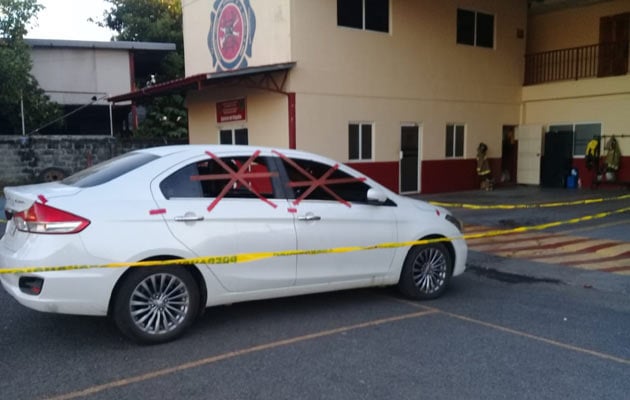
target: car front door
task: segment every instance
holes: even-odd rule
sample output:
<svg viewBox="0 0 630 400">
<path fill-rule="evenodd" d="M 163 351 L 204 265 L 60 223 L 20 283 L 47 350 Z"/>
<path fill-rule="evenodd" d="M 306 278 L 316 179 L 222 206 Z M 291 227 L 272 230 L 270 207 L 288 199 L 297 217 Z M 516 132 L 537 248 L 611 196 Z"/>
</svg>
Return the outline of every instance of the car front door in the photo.
<svg viewBox="0 0 630 400">
<path fill-rule="evenodd" d="M 280 186 L 278 175 L 268 157 L 260 156 L 255 154 L 246 155 L 218 156 L 213 155 L 191 160 L 169 171 L 153 181 L 152 186 L 154 197 L 173 236 L 197 257 L 233 255 L 247 253 L 292 250 L 296 249 L 296 237 L 292 214 L 287 211 L 287 200 Z M 290 287 L 296 282 L 296 256 L 286 256 L 242 263 L 206 265 L 228 291 L 241 292 Z"/>
<path fill-rule="evenodd" d="M 295 224 L 299 250 L 317 250 L 339 248 L 353 246 L 368 246 L 388 242 L 395 242 L 397 238 L 396 222 L 394 212 L 395 204 L 390 201 L 376 206 L 367 202 L 367 192 L 370 187 L 358 176 L 354 176 L 341 170 L 338 165 L 305 159 L 281 157 L 287 175 L 288 185 L 294 192 L 292 202 L 295 213 Z M 387 274 L 396 249 L 376 249 L 369 250 L 298 256 L 297 285 L 304 285 L 369 279 Z"/>
</svg>

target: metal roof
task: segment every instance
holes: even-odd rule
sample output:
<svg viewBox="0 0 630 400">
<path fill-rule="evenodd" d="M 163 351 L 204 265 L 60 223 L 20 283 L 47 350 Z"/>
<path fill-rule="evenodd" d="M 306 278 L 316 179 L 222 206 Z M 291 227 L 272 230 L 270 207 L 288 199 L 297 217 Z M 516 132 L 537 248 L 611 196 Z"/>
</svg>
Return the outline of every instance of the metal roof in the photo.
<svg viewBox="0 0 630 400">
<path fill-rule="evenodd" d="M 25 39 L 26 44 L 32 47 L 45 48 L 66 48 L 89 49 L 103 49 L 126 50 L 140 50 L 163 51 L 175 51 L 177 46 L 173 43 L 145 42 L 121 41 L 92 41 L 70 40 L 44 39 Z"/>
<path fill-rule="evenodd" d="M 111 97 L 107 100 L 111 102 L 119 102 L 159 96 L 196 89 L 197 90 L 213 84 L 225 83 L 235 79 L 251 77 L 255 75 L 259 75 L 282 71 L 287 71 L 295 66 L 296 62 L 290 62 L 252 67 L 228 71 L 222 71 L 210 73 L 203 73 L 169 81 L 150 86 L 131 92 Z M 277 92 L 282 90 L 283 83 L 274 88 Z"/>
</svg>

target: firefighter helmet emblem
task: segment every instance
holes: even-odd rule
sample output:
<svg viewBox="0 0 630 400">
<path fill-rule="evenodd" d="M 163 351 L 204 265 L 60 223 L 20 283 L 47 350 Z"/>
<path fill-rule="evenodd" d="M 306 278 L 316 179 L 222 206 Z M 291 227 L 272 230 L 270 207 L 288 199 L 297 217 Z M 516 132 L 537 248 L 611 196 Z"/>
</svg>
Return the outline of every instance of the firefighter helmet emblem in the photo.
<svg viewBox="0 0 630 400">
<path fill-rule="evenodd" d="M 255 31 L 255 16 L 248 0 L 215 0 L 210 19 L 210 31 L 208 35 L 208 44 L 212 59 L 213 67 L 218 71 L 232 70 L 248 67 L 247 59 L 252 56 L 252 44 Z"/>
</svg>

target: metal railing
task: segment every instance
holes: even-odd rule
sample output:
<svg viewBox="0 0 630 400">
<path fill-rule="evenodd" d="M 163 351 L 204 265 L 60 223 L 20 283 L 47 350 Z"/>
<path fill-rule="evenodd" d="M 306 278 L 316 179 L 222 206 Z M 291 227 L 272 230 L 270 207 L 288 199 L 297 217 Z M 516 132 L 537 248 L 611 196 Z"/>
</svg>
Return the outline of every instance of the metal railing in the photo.
<svg viewBox="0 0 630 400">
<path fill-rule="evenodd" d="M 525 55 L 525 72 L 524 85 L 531 85 L 564 80 L 576 80 L 586 78 L 623 75 L 628 73 L 628 41 L 598 44 L 529 54 Z"/>
</svg>

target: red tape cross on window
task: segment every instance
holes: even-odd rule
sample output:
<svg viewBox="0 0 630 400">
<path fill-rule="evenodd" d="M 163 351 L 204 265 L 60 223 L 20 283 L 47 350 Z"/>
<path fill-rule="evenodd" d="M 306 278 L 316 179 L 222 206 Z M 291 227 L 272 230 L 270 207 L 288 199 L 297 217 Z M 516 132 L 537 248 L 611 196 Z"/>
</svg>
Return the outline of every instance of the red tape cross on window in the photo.
<svg viewBox="0 0 630 400">
<path fill-rule="evenodd" d="M 266 203 L 276 209 L 277 205 L 260 194 L 246 179 L 267 178 L 277 177 L 277 173 L 269 172 L 248 172 L 249 168 L 260 153 L 259 149 L 244 163 L 236 171 L 231 168 L 221 158 L 209 151 L 205 151 L 213 160 L 227 172 L 226 174 L 215 174 L 192 176 L 191 180 L 197 181 L 206 180 L 219 180 L 230 179 L 230 180 L 207 208 L 209 212 L 225 197 L 235 183 L 238 182 L 250 192 Z"/>
<path fill-rule="evenodd" d="M 334 165 L 319 178 L 316 178 L 294 161 L 279 152 L 274 150 L 273 153 L 277 155 L 294 168 L 306 178 L 308 179 L 307 181 L 293 182 L 289 182 L 289 187 L 309 187 L 298 198 L 293 201 L 293 205 L 297 205 L 302 201 L 316 189 L 321 188 L 329 194 L 336 200 L 348 207 L 352 207 L 350 203 L 342 198 L 327 186 L 328 185 L 341 184 L 359 182 L 363 182 L 367 179 L 365 177 L 357 178 L 347 178 L 327 179 L 339 168 L 338 164 Z"/>
</svg>

